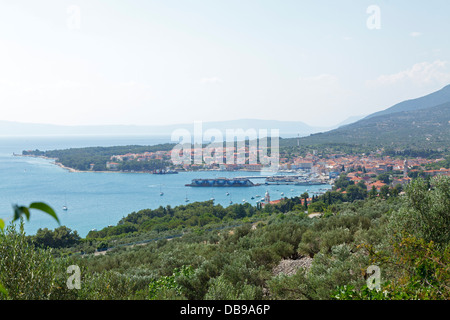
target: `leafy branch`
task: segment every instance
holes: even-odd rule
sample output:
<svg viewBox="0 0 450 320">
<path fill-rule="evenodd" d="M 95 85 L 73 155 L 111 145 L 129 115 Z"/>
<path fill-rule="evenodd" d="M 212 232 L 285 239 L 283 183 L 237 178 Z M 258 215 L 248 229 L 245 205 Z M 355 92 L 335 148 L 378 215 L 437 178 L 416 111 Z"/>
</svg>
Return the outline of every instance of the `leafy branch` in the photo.
<svg viewBox="0 0 450 320">
<path fill-rule="evenodd" d="M 50 206 L 45 203 L 41 202 L 33 202 L 27 207 L 25 206 L 13 205 L 14 213 L 13 222 L 19 220 L 24 215 L 27 219 L 28 222 L 30 218 L 30 213 L 31 209 L 39 210 L 50 215 L 60 224 L 59 218 L 55 212 Z M 0 282 L 0 293 L 7 297 L 8 297 L 8 292 L 4 286 Z M 3 219 L 0 219 L 0 231 L 3 232 L 5 227 L 5 223 Z"/>
</svg>

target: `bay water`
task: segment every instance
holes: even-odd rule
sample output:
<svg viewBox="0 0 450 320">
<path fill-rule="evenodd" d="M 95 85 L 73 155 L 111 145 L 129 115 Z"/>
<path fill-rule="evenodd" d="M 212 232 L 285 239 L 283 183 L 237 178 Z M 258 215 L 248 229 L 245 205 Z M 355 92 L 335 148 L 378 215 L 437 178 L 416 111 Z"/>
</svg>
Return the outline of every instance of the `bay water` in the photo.
<svg viewBox="0 0 450 320">
<path fill-rule="evenodd" d="M 110 136 L 69 136 L 63 137 L 48 136 L 44 137 L 0 137 L 0 218 L 10 222 L 13 215 L 12 204 L 28 205 L 32 202 L 45 202 L 54 208 L 62 224 L 77 232 L 84 238 L 91 229 L 98 229 L 117 224 L 121 218 L 132 212 L 148 208 L 152 209 L 169 205 L 173 207 L 199 201 L 207 201 L 214 197 L 214 202 L 225 207 L 232 203 L 241 203 L 248 202 L 254 206 L 268 190 L 272 200 L 277 200 L 283 196 L 288 197 L 298 196 L 307 190 L 310 194 L 331 186 L 325 185 L 304 186 L 284 185 L 264 185 L 252 187 L 232 188 L 185 187 L 194 178 L 208 178 L 250 176 L 259 177 L 260 172 L 229 172 L 217 171 L 183 172 L 163 175 L 143 173 L 93 172 L 71 172 L 54 164 L 53 160 L 37 158 L 13 156 L 13 153 L 21 154 L 23 150 L 48 150 L 95 146 L 152 145 L 171 142 L 169 137 L 125 136 L 118 137 Z M 25 222 L 25 233 L 34 235 L 39 228 L 55 229 L 59 226 L 55 220 L 40 211 L 32 211 L 30 221 Z M 250 179 L 256 183 L 263 183 L 264 179 Z M 62 210 L 64 205 L 68 207 L 67 211 Z"/>
</svg>

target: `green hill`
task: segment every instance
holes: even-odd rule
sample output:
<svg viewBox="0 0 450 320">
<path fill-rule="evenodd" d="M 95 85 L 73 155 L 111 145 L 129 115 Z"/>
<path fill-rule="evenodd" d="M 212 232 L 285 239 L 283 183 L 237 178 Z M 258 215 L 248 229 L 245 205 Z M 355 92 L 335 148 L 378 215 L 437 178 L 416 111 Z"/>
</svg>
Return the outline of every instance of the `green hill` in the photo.
<svg viewBox="0 0 450 320">
<path fill-rule="evenodd" d="M 333 130 L 304 137 L 299 140 L 301 146 L 313 146 L 322 145 L 345 144 L 372 147 L 384 147 L 416 149 L 447 149 L 450 144 L 450 94 L 447 102 L 442 104 L 426 107 L 419 108 L 418 100 L 428 104 L 435 100 L 437 96 L 429 95 L 430 100 L 421 98 L 414 100 L 407 101 L 401 105 L 401 111 L 394 111 L 400 109 L 394 107 L 387 109 L 385 113 L 374 114 L 356 122 Z M 297 139 L 283 139 L 282 145 L 287 146 L 293 146 L 297 144 Z M 450 90 L 449 86 L 440 91 L 438 95 L 439 99 L 443 99 L 444 93 Z"/>
<path fill-rule="evenodd" d="M 372 114 L 367 116 L 366 119 L 378 116 L 390 114 L 398 112 L 418 110 L 440 105 L 445 103 L 450 102 L 450 85 L 447 86 L 437 91 L 422 97 L 414 99 L 404 101 L 393 106 L 389 108 Z"/>
</svg>

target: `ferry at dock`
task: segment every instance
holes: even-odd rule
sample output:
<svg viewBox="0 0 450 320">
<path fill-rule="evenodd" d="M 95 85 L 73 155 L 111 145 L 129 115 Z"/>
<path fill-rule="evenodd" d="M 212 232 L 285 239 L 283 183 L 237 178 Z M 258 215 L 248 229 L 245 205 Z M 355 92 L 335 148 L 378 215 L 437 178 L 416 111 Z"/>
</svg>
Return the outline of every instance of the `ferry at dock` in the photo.
<svg viewBox="0 0 450 320">
<path fill-rule="evenodd" d="M 247 178 L 212 178 L 210 179 L 193 179 L 191 183 L 184 186 L 193 187 L 249 187 L 258 186 L 261 184 L 256 184 L 251 181 Z"/>
</svg>

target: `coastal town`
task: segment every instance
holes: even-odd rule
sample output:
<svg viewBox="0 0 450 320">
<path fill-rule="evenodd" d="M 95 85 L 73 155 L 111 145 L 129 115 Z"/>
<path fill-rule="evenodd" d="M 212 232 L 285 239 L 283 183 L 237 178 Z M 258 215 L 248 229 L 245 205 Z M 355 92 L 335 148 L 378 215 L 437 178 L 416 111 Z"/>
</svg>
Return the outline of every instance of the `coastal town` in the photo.
<svg viewBox="0 0 450 320">
<path fill-rule="evenodd" d="M 335 180 L 344 174 L 348 180 L 355 184 L 363 182 L 369 192 L 373 187 L 379 192 L 383 186 L 394 187 L 398 185 L 403 187 L 410 182 L 412 178 L 420 174 L 425 177 L 429 176 L 444 175 L 450 176 L 450 169 L 443 168 L 433 169 L 427 169 L 427 165 L 432 165 L 440 162 L 445 159 L 429 159 L 418 157 L 407 159 L 384 156 L 379 150 L 370 154 L 359 154 L 351 155 L 334 153 L 326 155 L 317 155 L 315 151 L 302 156 L 280 157 L 277 174 L 266 179 L 266 184 L 328 184 L 333 185 Z M 263 169 L 262 163 L 251 163 L 247 161 L 243 163 L 237 163 L 238 157 L 249 157 L 249 148 L 245 148 L 232 150 L 233 161 L 227 161 L 226 156 L 229 152 L 225 152 L 222 161 L 214 161 L 214 156 L 204 156 L 202 164 L 188 163 L 176 165 L 171 162 L 171 151 L 146 152 L 141 154 L 133 153 L 112 156 L 106 165 L 108 170 L 117 171 L 121 163 L 131 160 L 141 162 L 156 160 L 172 164 L 166 168 L 152 173 L 172 173 L 201 170 L 258 172 Z M 205 148 L 201 150 L 192 150 L 191 154 L 192 158 L 196 152 L 204 152 Z"/>
</svg>

